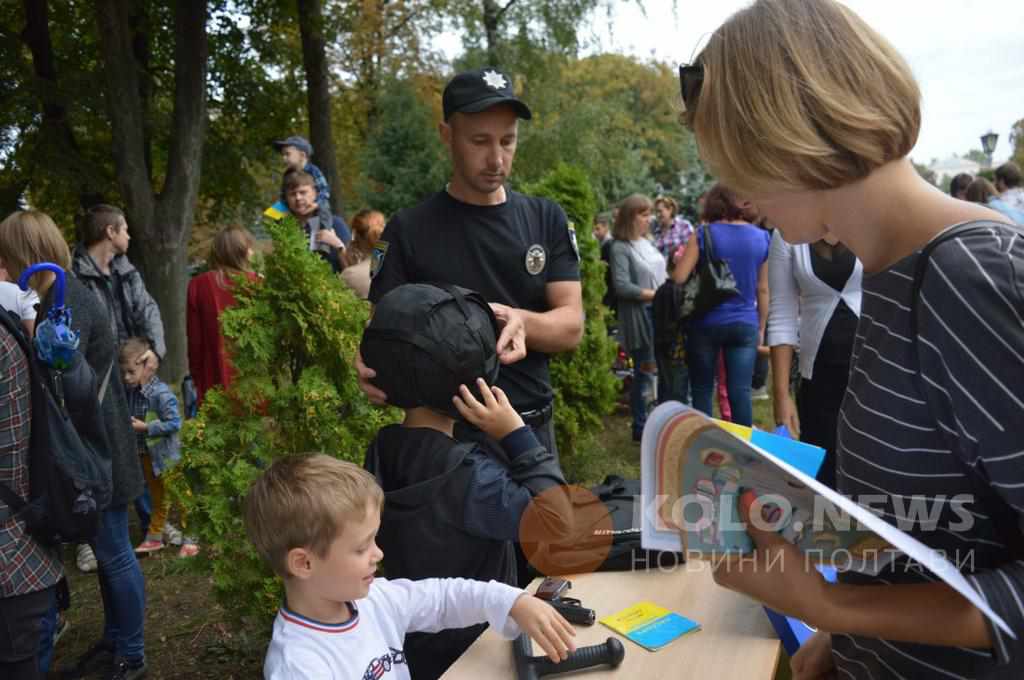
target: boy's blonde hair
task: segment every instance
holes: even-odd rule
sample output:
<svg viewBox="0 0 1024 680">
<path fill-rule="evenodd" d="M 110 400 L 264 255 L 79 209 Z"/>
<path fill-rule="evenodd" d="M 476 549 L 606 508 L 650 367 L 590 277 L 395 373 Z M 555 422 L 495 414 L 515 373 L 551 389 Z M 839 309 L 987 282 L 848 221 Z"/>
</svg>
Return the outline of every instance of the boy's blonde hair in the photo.
<svg viewBox="0 0 1024 680">
<path fill-rule="evenodd" d="M 51 218 L 45 213 L 33 210 L 11 212 L 0 224 L 0 256 L 11 280 L 16 283 L 23 272 L 31 265 L 46 262 L 51 262 L 70 272 L 71 266 L 71 257 L 69 248 L 63 236 Z M 32 276 L 29 283 L 32 288 L 38 292 L 48 274 L 40 273 Z"/>
<path fill-rule="evenodd" d="M 683 116 L 695 135 L 701 155 L 713 175 L 731 189 L 752 195 L 761 191 L 833 189 L 863 178 L 876 168 L 906 156 L 916 143 L 920 125 L 920 91 L 909 67 L 892 45 L 848 8 L 833 0 L 760 0 L 729 18 L 714 34 L 695 62 L 704 65 L 702 89 Z"/>
<path fill-rule="evenodd" d="M 146 359 L 154 362 L 154 367 L 159 367 L 159 357 L 152 350 L 151 343 L 146 338 L 134 336 L 127 339 L 121 346 L 119 352 L 119 361 L 122 366 L 131 365 L 138 361 L 148 353 L 152 355 Z"/>
<path fill-rule="evenodd" d="M 252 483 L 244 501 L 244 518 L 247 534 L 262 558 L 267 561 L 278 575 L 288 579 L 287 553 L 294 548 L 308 548 L 321 557 L 326 556 L 332 542 L 341 534 L 345 521 L 364 519 L 367 505 L 372 502 L 379 510 L 384 502 L 383 491 L 371 474 L 356 465 L 322 454 L 292 456 L 277 460 Z"/>
</svg>

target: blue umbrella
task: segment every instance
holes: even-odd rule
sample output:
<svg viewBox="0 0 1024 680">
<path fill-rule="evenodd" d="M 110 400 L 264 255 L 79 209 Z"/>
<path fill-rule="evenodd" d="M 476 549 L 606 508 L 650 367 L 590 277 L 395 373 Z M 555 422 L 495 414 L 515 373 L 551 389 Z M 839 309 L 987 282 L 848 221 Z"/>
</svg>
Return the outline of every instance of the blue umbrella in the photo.
<svg viewBox="0 0 1024 680">
<path fill-rule="evenodd" d="M 27 268 L 19 278 L 18 285 L 23 290 L 28 290 L 28 281 L 31 276 L 41 271 L 50 271 L 56 275 L 55 286 L 54 303 L 48 312 L 45 319 L 36 326 L 34 342 L 38 359 L 48 366 L 58 370 L 69 369 L 80 343 L 79 332 L 71 329 L 71 310 L 65 307 L 65 271 L 58 265 L 51 263 L 38 263 Z"/>
</svg>

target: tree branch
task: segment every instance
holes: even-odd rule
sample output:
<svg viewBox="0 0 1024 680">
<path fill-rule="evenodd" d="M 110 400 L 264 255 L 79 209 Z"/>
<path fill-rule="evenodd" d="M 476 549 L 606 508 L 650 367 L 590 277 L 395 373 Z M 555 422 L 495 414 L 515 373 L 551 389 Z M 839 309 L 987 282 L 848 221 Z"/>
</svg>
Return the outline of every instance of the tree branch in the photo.
<svg viewBox="0 0 1024 680">
<path fill-rule="evenodd" d="M 518 0 L 509 0 L 497 13 L 495 18 L 499 22 L 503 16 Z"/>
</svg>

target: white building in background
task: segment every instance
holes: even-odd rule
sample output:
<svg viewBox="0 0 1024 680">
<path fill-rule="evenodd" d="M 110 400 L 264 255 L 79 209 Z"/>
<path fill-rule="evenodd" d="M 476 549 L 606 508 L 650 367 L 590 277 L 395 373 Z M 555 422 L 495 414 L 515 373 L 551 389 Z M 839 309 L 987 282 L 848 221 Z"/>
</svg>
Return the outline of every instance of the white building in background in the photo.
<svg viewBox="0 0 1024 680">
<path fill-rule="evenodd" d="M 980 164 L 971 160 L 954 155 L 943 160 L 935 161 L 928 168 L 936 174 L 936 182 L 940 187 L 943 186 L 953 177 L 961 173 L 967 173 L 975 177 L 982 168 Z"/>
</svg>

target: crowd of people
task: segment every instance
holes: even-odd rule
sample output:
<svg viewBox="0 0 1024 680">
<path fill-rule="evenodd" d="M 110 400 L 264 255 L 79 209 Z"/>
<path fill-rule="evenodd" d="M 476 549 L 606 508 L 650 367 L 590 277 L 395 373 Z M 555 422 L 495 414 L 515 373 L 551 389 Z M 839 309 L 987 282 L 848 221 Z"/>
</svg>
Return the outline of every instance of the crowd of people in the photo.
<svg viewBox="0 0 1024 680">
<path fill-rule="evenodd" d="M 770 359 L 776 426 L 827 451 L 819 479 L 847 495 L 884 493 L 887 518 L 907 520 L 895 499 L 972 496 L 973 527 L 955 530 L 944 513 L 937 532 L 916 524 L 909 532 L 935 549 L 975 549 L 971 582 L 1014 630 L 1024 630 L 1024 563 L 1016 560 L 1024 502 L 1019 443 L 1012 426 L 1024 409 L 1015 388 L 1024 376 L 1024 305 L 1018 273 L 1024 252 L 1018 229 L 1024 210 L 1020 168 L 1009 162 L 988 179 L 957 176 L 947 197 L 919 177 L 908 158 L 920 126 L 920 91 L 901 56 L 853 12 L 832 0 L 760 0 L 727 20 L 680 75 L 683 117 L 717 183 L 702 197 L 692 223 L 672 197 L 632 195 L 595 220 L 619 341 L 633 363 L 629 399 L 634 439 L 639 440 L 654 401 L 681 400 L 710 415 L 717 382 L 722 417 L 752 426 L 754 387 L 763 387 Z M 528 632 L 554 662 L 574 651 L 573 629 L 552 607 L 526 594 L 531 546 L 567 537 L 570 508 L 555 441 L 549 356 L 578 346 L 585 326 L 576 233 L 558 204 L 508 189 L 521 121 L 533 116 L 500 70 L 487 68 L 457 74 L 444 88 L 439 132 L 453 163 L 448 185 L 391 217 L 364 209 L 348 225 L 330 210 L 329 188 L 306 140 L 295 135 L 275 143 L 286 166 L 280 198 L 301 226 L 309 250 L 374 310 L 353 365 L 368 401 L 402 408 L 403 422 L 380 430 L 360 467 L 321 455 L 288 455 L 261 472 L 243 502 L 247 536 L 285 586 L 264 666 L 265 677 L 439 677 L 489 623 L 505 637 Z M 145 584 L 138 557 L 178 543 L 182 559 L 200 552 L 179 509 L 175 528 L 162 476 L 180 459 L 180 425 L 217 385 L 230 390 L 234 373 L 218 320 L 240 280 L 255 281 L 252 234 L 238 226 L 221 230 L 213 240 L 208 271 L 191 279 L 187 290 L 188 381 L 180 399 L 156 374 L 167 350 L 160 311 L 126 254 L 131 236 L 122 210 L 99 204 L 84 214 L 73 251 L 52 219 L 36 210 L 15 211 L 0 223 L 0 302 L 19 322 L 0 326 L 0 483 L 29 498 L 29 443 L 39 415 L 30 413 L 30 362 L 14 334 L 32 335 L 64 293 L 80 353 L 96 377 L 99 422 L 79 431 L 109 462 L 113 498 L 101 511 L 98 531 L 75 552 L 81 570 L 97 570 L 104 611 L 103 635 L 63 676 L 136 680 L 145 676 Z M 748 532 L 772 569 L 718 569 L 716 581 L 806 621 L 818 631 L 793 659 L 794 677 L 920 677 L 935 670 L 952 677 L 1006 677 L 1023 664 L 1024 636 L 1010 640 L 948 586 L 897 560 L 878 575 L 844 574 L 831 586 L 780 538 L 749 526 Z M 6 502 L 0 507 L 0 676 L 39 679 L 49 670 L 67 598 L 60 546 L 42 542 Z M 727 295 L 699 314 L 669 320 L 655 314 L 656 296 L 685 287 L 713 266 Z M 30 266 L 52 262 L 70 274 L 35 273 L 26 293 L 13 285 Z M 128 505 L 140 519 L 141 541 L 132 546 Z M 533 533 L 520 533 L 529 509 Z"/>
</svg>

